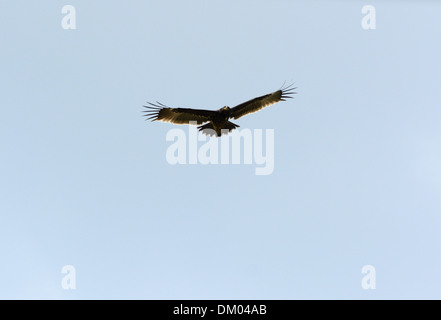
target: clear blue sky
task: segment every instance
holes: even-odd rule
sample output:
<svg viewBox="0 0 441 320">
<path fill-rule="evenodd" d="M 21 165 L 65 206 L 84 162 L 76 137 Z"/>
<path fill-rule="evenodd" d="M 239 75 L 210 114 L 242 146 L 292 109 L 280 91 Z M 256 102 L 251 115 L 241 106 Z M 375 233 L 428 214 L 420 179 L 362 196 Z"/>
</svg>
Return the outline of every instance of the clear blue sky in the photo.
<svg viewBox="0 0 441 320">
<path fill-rule="evenodd" d="M 428 1 L 197 1 L 48 1 L 4 1 L 0 2 L 1 84 L 0 133 L 0 298 L 51 299 L 362 299 L 441 298 L 441 61 L 441 4 Z M 231 106 L 278 89 L 286 81 L 298 85 L 295 99 L 275 105 L 236 121 L 242 128 L 275 130 L 274 173 L 266 176 L 254 175 L 255 165 L 170 165 L 166 160 L 166 133 L 176 125 L 146 122 L 140 115 L 145 101 L 159 101 L 172 106 L 217 109 L 225 105 Z M 61 8 L 68 3 L 76 8 L 76 30 L 63 30 Z M 376 30 L 363 30 L 361 8 L 368 3 L 376 8 Z M 361 287 L 363 265 L 376 267 L 376 289 L 365 290 Z M 71 264 L 76 270 L 76 290 L 63 289 L 61 268 Z"/>
</svg>

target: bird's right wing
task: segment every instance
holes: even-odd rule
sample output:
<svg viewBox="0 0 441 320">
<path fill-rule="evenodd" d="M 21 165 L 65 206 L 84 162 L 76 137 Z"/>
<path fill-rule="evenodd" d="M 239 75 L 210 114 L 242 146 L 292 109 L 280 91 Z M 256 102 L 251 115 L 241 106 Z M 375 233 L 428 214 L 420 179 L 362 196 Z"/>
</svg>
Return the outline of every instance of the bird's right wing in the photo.
<svg viewBox="0 0 441 320">
<path fill-rule="evenodd" d="M 261 96 L 248 101 L 236 106 L 232 108 L 230 114 L 232 119 L 237 119 L 245 115 L 256 112 L 266 107 L 276 103 L 280 101 L 285 101 L 285 99 L 294 97 L 291 95 L 296 94 L 295 89 L 292 84 L 288 86 L 283 87 L 279 90 L 272 93 Z"/>
<path fill-rule="evenodd" d="M 148 102 L 149 106 L 143 106 L 148 109 L 143 111 L 146 113 L 143 115 L 147 117 L 146 121 L 147 120 L 169 122 L 176 124 L 195 124 L 199 125 L 203 123 L 211 120 L 217 111 L 186 108 L 171 108 L 164 105 L 158 102 L 155 104 Z"/>
</svg>

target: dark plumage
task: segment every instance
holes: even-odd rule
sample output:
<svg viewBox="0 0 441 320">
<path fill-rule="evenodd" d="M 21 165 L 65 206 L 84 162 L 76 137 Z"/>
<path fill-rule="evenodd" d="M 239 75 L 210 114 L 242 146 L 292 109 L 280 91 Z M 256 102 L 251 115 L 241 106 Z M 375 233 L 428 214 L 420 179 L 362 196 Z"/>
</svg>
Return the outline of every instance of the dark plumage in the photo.
<svg viewBox="0 0 441 320">
<path fill-rule="evenodd" d="M 293 98 L 295 88 L 290 85 L 271 93 L 255 98 L 231 108 L 225 106 L 217 111 L 213 110 L 194 109 L 186 108 L 170 108 L 158 102 L 156 104 L 148 102 L 149 106 L 144 106 L 148 110 L 144 110 L 147 120 L 170 122 L 176 124 L 195 124 L 199 125 L 198 129 L 203 133 L 209 135 L 214 135 L 219 137 L 223 134 L 227 134 L 239 126 L 229 121 L 229 119 L 237 119 L 248 114 L 256 112 L 266 107 L 289 98 Z"/>
</svg>

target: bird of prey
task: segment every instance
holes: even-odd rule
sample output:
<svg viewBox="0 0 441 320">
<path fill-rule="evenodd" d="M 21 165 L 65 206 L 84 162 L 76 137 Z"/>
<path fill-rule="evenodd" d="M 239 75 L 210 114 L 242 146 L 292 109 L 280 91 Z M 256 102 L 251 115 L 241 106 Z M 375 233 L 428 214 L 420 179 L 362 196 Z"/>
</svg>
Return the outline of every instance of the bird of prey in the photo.
<svg viewBox="0 0 441 320">
<path fill-rule="evenodd" d="M 198 129 L 204 134 L 211 136 L 219 137 L 223 134 L 227 134 L 239 126 L 229 121 L 229 119 L 237 119 L 248 114 L 256 112 L 266 107 L 289 98 L 293 98 L 295 87 L 291 84 L 280 89 L 272 93 L 261 96 L 240 104 L 232 108 L 225 106 L 218 110 L 209 110 L 185 108 L 174 108 L 168 107 L 159 102 L 153 103 L 147 102 L 150 106 L 143 106 L 148 110 L 144 110 L 145 114 L 147 120 L 169 122 L 176 124 L 194 124 L 199 125 Z"/>
</svg>

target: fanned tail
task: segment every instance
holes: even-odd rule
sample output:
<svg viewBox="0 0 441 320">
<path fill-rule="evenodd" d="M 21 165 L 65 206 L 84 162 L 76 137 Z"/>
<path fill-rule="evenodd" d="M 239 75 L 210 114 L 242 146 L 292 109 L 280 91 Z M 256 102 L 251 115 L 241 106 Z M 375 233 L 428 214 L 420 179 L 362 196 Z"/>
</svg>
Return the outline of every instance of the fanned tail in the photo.
<svg viewBox="0 0 441 320">
<path fill-rule="evenodd" d="M 214 136 L 219 137 L 223 134 L 227 134 L 233 130 L 240 126 L 233 123 L 229 121 L 228 121 L 224 123 L 223 123 L 221 128 L 217 128 L 215 129 L 212 122 L 199 126 L 198 129 L 200 131 L 204 134 L 208 136 Z"/>
</svg>

